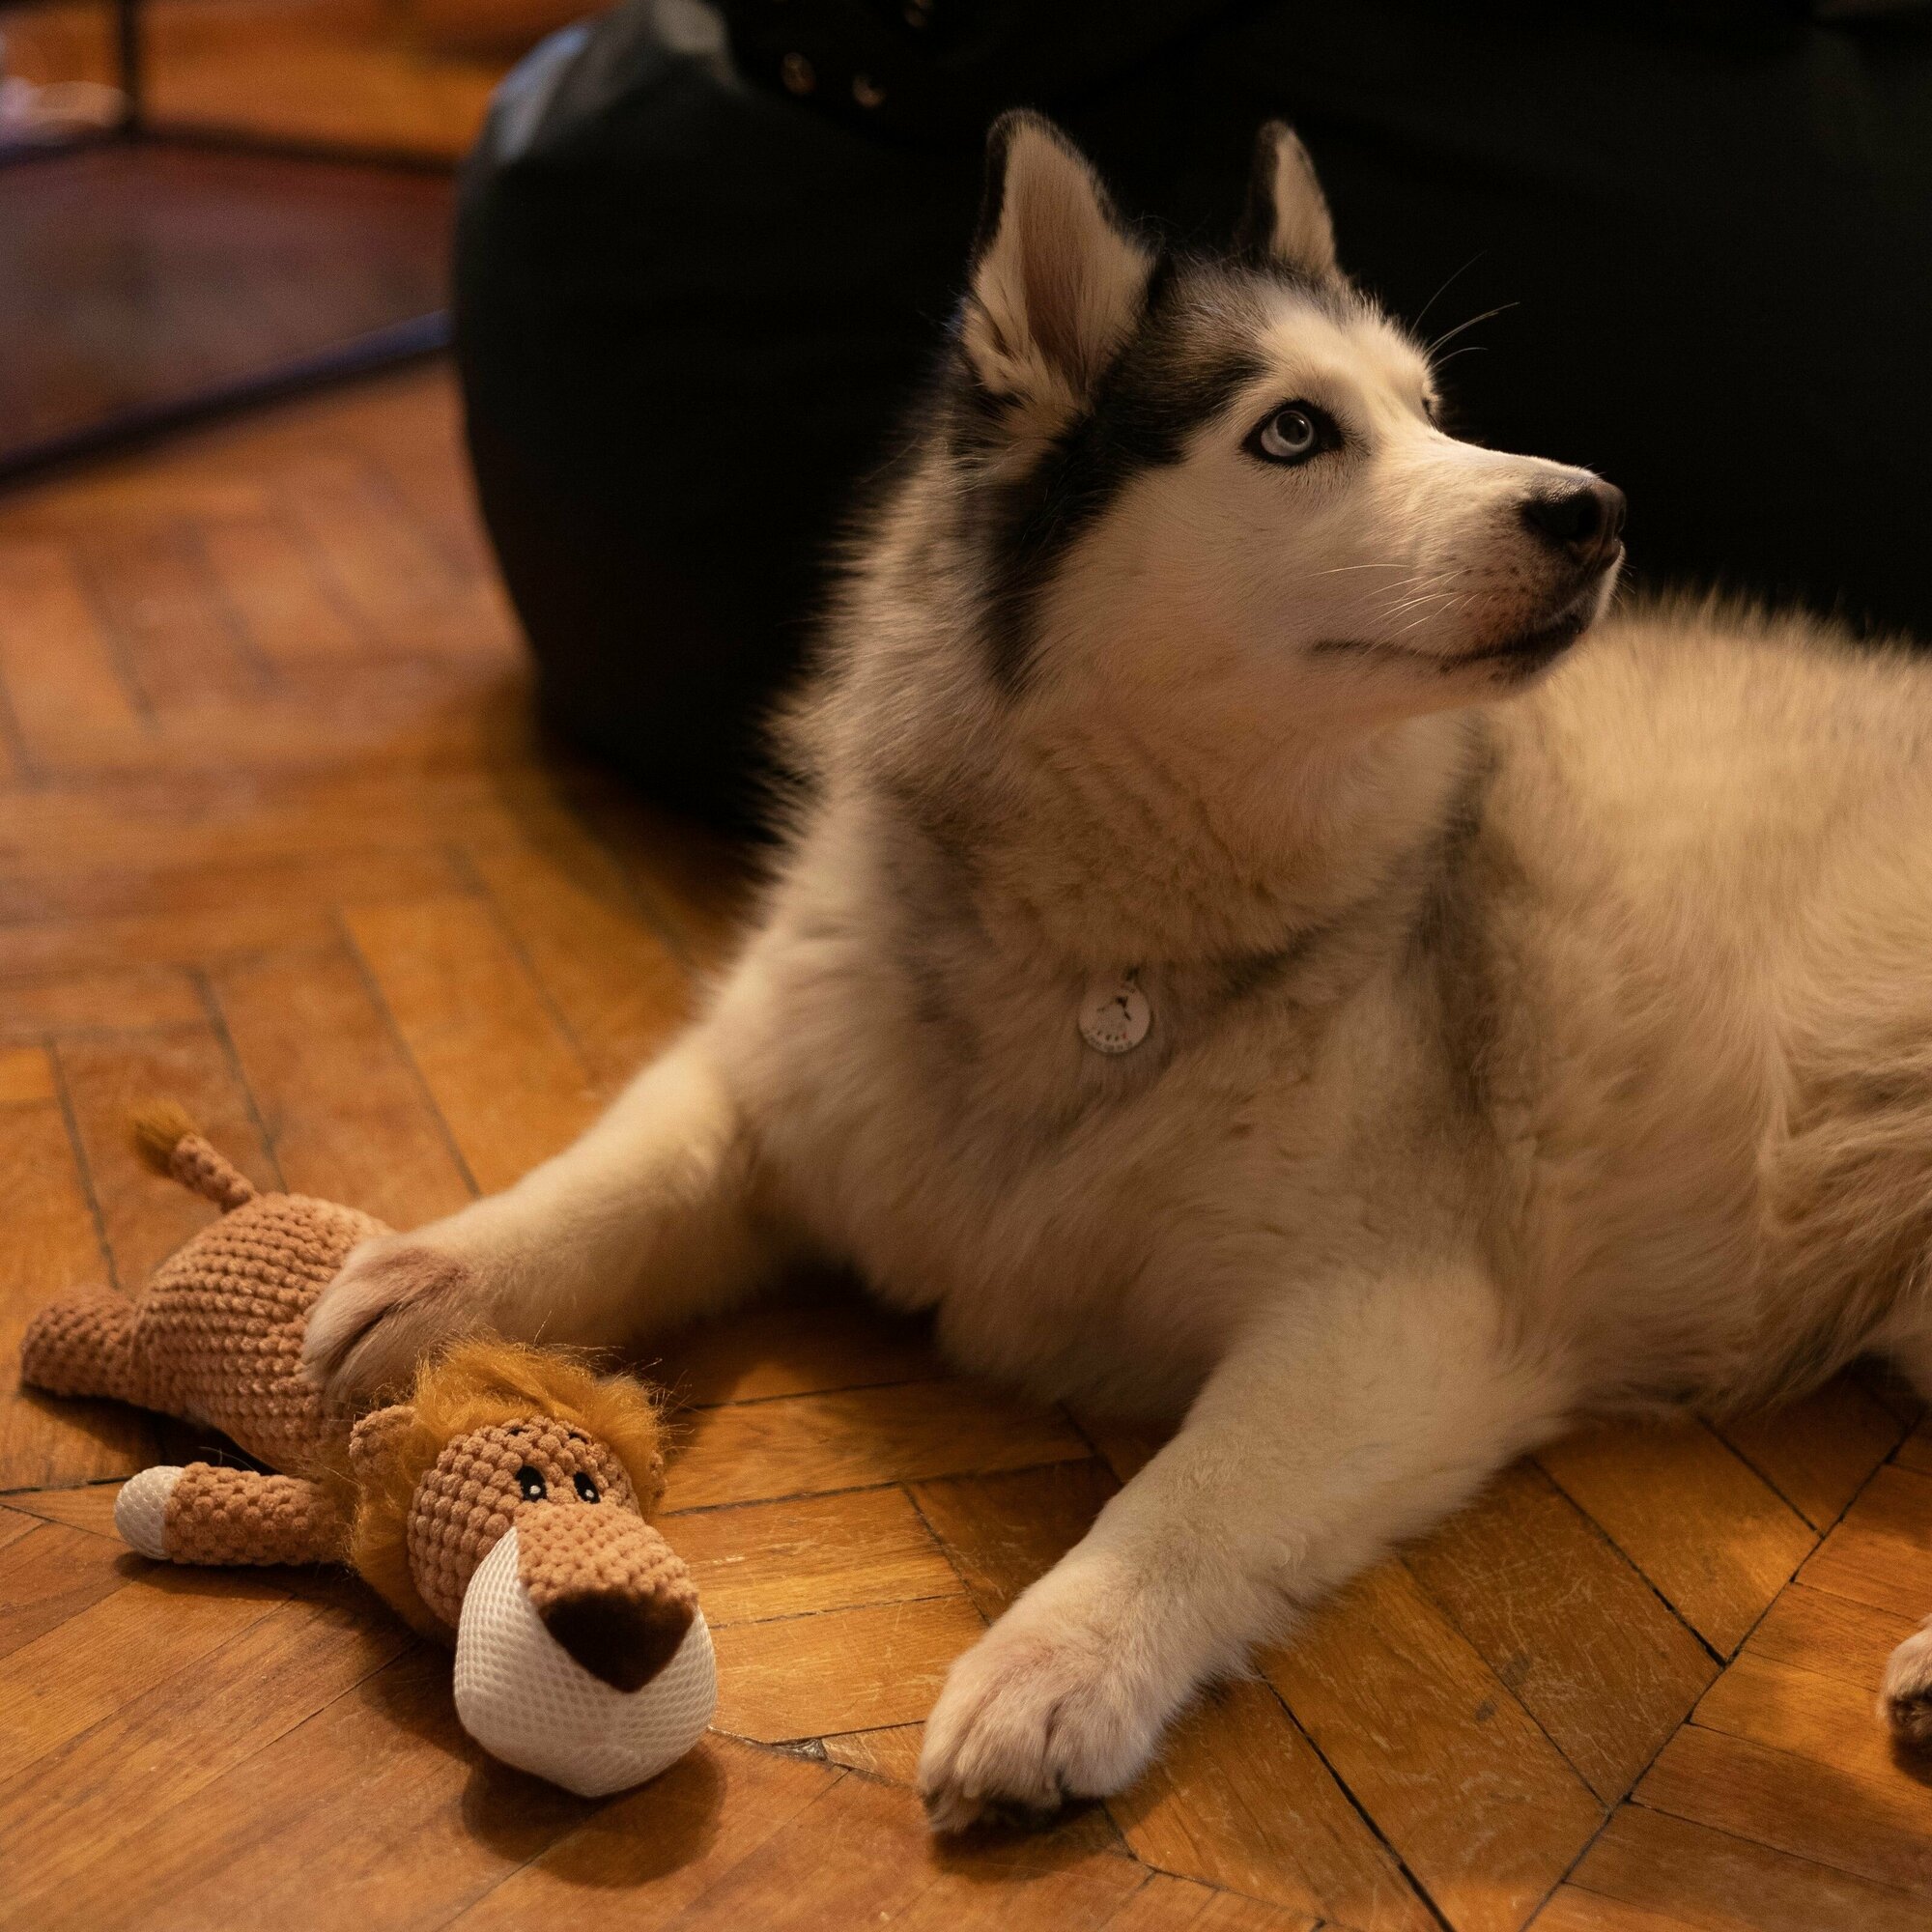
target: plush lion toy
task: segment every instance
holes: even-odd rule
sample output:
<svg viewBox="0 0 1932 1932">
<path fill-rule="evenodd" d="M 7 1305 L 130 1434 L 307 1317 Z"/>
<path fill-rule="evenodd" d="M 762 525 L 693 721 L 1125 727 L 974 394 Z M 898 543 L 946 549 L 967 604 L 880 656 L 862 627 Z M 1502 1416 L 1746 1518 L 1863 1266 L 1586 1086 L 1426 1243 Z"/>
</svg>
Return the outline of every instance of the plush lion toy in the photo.
<svg viewBox="0 0 1932 1932">
<path fill-rule="evenodd" d="M 116 1527 L 142 1555 L 189 1564 L 350 1563 L 416 1630 L 454 1645 L 456 1708 L 469 1733 L 497 1756 L 587 1796 L 640 1783 L 684 1754 L 708 1723 L 717 1697 L 711 1646 L 689 1572 L 646 1520 L 664 1492 L 660 1417 L 648 1394 L 625 1377 L 599 1378 L 559 1352 L 474 1341 L 422 1366 L 407 1400 L 363 1414 L 326 1396 L 301 1372 L 307 1315 L 354 1245 L 387 1230 L 358 1210 L 306 1197 L 259 1192 L 174 1109 L 156 1108 L 135 1122 L 143 1156 L 225 1210 L 162 1264 L 139 1301 L 98 1290 L 44 1309 L 30 1325 L 22 1349 L 22 1380 L 57 1395 L 111 1397 L 218 1429 L 279 1474 L 196 1463 L 145 1469 L 117 1497 Z"/>
</svg>

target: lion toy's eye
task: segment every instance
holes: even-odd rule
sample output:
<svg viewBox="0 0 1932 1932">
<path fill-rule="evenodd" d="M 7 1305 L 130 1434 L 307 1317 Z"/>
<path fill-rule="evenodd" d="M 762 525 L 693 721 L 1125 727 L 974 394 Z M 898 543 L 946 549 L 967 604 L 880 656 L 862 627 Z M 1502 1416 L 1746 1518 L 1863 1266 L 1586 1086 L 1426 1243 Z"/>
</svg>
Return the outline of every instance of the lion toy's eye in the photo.
<svg viewBox="0 0 1932 1932">
<path fill-rule="evenodd" d="M 574 1475 L 574 1486 L 579 1496 L 586 1503 L 594 1504 L 600 1500 L 600 1492 L 594 1480 L 585 1472 L 580 1471 Z"/>
<path fill-rule="evenodd" d="M 545 1479 L 537 1469 L 530 1465 L 526 1464 L 519 1469 L 516 1478 L 523 1499 L 529 1502 L 545 1500 L 548 1492 Z"/>
</svg>

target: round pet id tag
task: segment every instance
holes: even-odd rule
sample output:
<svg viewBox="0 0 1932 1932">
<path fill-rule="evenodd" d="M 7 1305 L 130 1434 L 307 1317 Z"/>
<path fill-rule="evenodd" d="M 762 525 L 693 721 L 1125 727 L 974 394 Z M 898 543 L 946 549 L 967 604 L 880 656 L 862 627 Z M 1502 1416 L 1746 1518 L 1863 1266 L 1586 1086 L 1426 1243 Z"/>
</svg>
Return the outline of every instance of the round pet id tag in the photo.
<svg viewBox="0 0 1932 1932">
<path fill-rule="evenodd" d="M 1143 1042 L 1151 1023 L 1151 1008 L 1147 997 L 1130 974 L 1119 979 L 1096 980 L 1089 985 L 1080 1012 L 1080 1031 L 1088 1045 L 1102 1054 L 1117 1055 L 1129 1051 Z"/>
</svg>

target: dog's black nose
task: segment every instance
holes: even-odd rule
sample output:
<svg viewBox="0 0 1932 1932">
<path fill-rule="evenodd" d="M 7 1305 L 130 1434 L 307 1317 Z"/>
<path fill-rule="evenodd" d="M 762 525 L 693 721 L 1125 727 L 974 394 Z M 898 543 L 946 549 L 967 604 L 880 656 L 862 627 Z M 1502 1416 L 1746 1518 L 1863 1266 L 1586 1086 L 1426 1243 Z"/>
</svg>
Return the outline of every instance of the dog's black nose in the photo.
<svg viewBox="0 0 1932 1932">
<path fill-rule="evenodd" d="M 1533 532 L 1562 548 L 1581 563 L 1609 555 L 1619 539 L 1625 521 L 1626 499 L 1622 492 L 1605 482 L 1594 481 L 1571 490 L 1528 497 L 1520 507 L 1524 523 Z"/>
</svg>

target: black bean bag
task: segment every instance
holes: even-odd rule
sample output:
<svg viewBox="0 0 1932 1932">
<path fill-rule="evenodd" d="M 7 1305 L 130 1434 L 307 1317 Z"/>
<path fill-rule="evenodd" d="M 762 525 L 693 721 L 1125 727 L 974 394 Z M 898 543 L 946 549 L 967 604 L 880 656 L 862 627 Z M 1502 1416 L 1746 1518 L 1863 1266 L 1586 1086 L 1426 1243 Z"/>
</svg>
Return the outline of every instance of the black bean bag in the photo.
<svg viewBox="0 0 1932 1932">
<path fill-rule="evenodd" d="M 1749 4 L 1566 9 L 1396 0 L 1087 0 L 1062 6 L 741 0 L 720 20 L 693 0 L 636 0 L 542 46 L 505 86 L 465 177 L 457 253 L 457 342 L 480 501 L 538 662 L 547 715 L 666 802 L 729 824 L 756 818 L 763 714 L 799 663 L 840 519 L 895 443 L 953 306 L 978 201 L 984 123 L 1016 100 L 1051 111 L 1091 150 L 1124 200 L 1185 238 L 1222 235 L 1234 220 L 1254 126 L 1278 113 L 1301 129 L 1326 182 L 1348 268 L 1431 335 L 1506 302 L 1444 350 L 1461 421 L 1484 440 L 1595 466 L 1630 494 L 1633 562 L 1645 580 L 1715 582 L 1932 636 L 1932 579 L 1923 564 L 1932 392 L 1924 362 L 1932 305 L 1932 41 L 1926 10 Z"/>
</svg>

